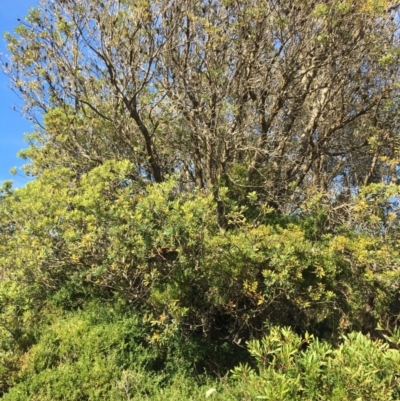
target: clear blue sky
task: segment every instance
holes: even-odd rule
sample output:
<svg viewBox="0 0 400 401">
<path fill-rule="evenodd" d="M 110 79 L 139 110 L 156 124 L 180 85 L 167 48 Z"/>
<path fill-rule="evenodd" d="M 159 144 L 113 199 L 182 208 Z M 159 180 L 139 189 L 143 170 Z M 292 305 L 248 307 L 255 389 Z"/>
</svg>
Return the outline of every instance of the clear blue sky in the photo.
<svg viewBox="0 0 400 401">
<path fill-rule="evenodd" d="M 9 87 L 8 79 L 0 70 L 0 183 L 5 180 L 13 180 L 16 187 L 22 186 L 30 180 L 23 176 L 23 172 L 19 168 L 17 176 L 12 176 L 9 172 L 10 168 L 15 166 L 19 167 L 25 163 L 24 160 L 19 159 L 16 155 L 19 150 L 28 147 L 23 140 L 24 133 L 33 131 L 33 127 L 31 122 L 26 120 L 17 112 L 13 110 L 13 106 L 20 107 L 22 103 Z M 26 15 L 30 7 L 34 7 L 38 5 L 38 0 L 7 0 L 1 2 L 0 15 L 0 52 L 3 58 L 7 57 L 7 51 L 4 39 L 4 32 L 13 32 L 14 27 L 18 24 L 17 18 L 23 19 Z"/>
</svg>

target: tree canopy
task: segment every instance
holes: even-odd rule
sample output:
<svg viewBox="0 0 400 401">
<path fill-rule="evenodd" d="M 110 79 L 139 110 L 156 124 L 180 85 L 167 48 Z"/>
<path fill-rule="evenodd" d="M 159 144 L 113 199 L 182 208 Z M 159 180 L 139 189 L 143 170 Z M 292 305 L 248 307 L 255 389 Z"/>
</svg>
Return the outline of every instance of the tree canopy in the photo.
<svg viewBox="0 0 400 401">
<path fill-rule="evenodd" d="M 355 186 L 392 179 L 396 181 L 395 152 L 399 145 L 397 136 L 398 60 L 398 22 L 393 16 L 397 8 L 384 1 L 261 1 L 257 0 L 170 2 L 164 0 L 135 2 L 110 0 L 98 2 L 75 0 L 59 2 L 44 2 L 42 8 L 34 10 L 16 30 L 17 36 L 7 35 L 12 61 L 8 68 L 15 87 L 26 100 L 26 110 L 39 120 L 41 127 L 31 141 L 43 145 L 38 153 L 33 147 L 26 155 L 35 160 L 35 173 L 49 166 L 67 166 L 85 172 L 109 159 L 128 159 L 133 163 L 132 178 L 147 182 L 162 182 L 169 174 L 178 174 L 182 184 L 188 188 L 218 186 L 221 181 L 257 190 L 276 208 L 293 213 L 310 187 L 345 192 Z"/>
</svg>

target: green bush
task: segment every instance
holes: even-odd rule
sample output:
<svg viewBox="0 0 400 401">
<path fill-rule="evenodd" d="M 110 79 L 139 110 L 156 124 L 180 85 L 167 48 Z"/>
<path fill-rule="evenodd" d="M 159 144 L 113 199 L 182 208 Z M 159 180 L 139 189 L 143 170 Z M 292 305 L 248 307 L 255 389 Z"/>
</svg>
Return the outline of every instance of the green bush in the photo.
<svg viewBox="0 0 400 401">
<path fill-rule="evenodd" d="M 140 323 L 140 318 L 133 316 L 129 317 L 120 315 L 106 305 L 93 305 L 84 311 L 77 311 L 62 318 L 56 318 L 52 325 L 44 329 L 37 344 L 31 347 L 21 360 L 19 373 L 14 378 L 14 385 L 7 394 L 3 396 L 3 400 L 83 400 L 118 399 L 120 391 L 119 384 L 128 371 L 132 377 L 148 377 L 149 381 L 157 362 L 156 350 L 146 345 L 146 338 L 145 325 Z M 142 389 L 146 393 L 146 385 Z M 131 391 L 138 391 L 137 387 Z"/>
<path fill-rule="evenodd" d="M 307 204 L 298 216 L 281 220 L 275 213 L 270 219 L 270 208 L 258 200 L 256 192 L 247 193 L 248 205 L 242 204 L 225 188 L 219 188 L 218 195 L 206 189 L 180 193 L 174 180 L 139 188 L 128 176 L 133 166 L 128 162 L 109 161 L 81 176 L 66 168 L 46 171 L 37 180 L 18 190 L 3 190 L 0 201 L 0 392 L 4 399 L 65 399 L 67 393 L 70 400 L 128 397 L 160 397 L 182 381 L 190 391 L 202 393 L 209 384 L 203 374 L 222 375 L 242 361 L 244 371 L 249 358 L 242 347 L 248 340 L 260 338 L 268 332 L 268 327 L 289 325 L 297 333 L 309 332 L 336 345 L 342 334 L 351 330 L 375 333 L 378 322 L 393 326 L 399 313 L 395 298 L 398 291 L 400 253 L 395 219 L 391 216 L 386 238 L 375 234 L 382 225 L 380 205 L 398 189 L 391 186 L 365 188 L 353 203 L 353 221 L 335 231 L 325 232 L 325 215 L 318 196 Z M 397 354 L 362 337 L 356 340 L 349 336 L 338 351 L 327 344 L 311 340 L 304 352 L 327 352 L 320 366 L 331 366 L 329 376 L 313 371 L 294 344 L 303 341 L 288 331 L 290 354 L 283 372 L 268 352 L 259 379 L 252 369 L 248 372 L 254 383 L 233 384 L 219 383 L 225 395 L 242 391 L 240 397 L 272 397 L 277 394 L 294 399 L 330 397 L 367 397 L 368 392 L 379 398 L 381 394 L 395 394 L 388 376 L 382 375 L 382 387 L 367 368 L 358 372 L 350 363 L 357 358 L 346 356 L 348 344 L 361 344 L 360 356 L 366 353 L 367 346 L 380 348 L 373 365 L 390 371 L 393 367 L 388 356 Z M 360 394 L 359 383 L 342 374 L 349 369 L 359 381 L 367 371 L 366 391 Z M 225 206 L 225 225 L 220 224 L 219 205 Z M 260 387 L 266 371 L 271 386 Z M 137 377 L 147 385 L 136 386 Z M 337 367 L 341 357 L 345 368 Z M 252 353 L 257 343 L 251 342 Z M 211 396 L 220 396 L 220 390 Z"/>
<path fill-rule="evenodd" d="M 336 348 L 325 342 L 321 342 L 312 336 L 306 335 L 303 339 L 288 328 L 273 328 L 270 334 L 259 341 L 255 340 L 249 343 L 249 350 L 257 363 L 257 368 L 253 369 L 244 363 L 233 370 L 233 377 L 238 381 L 237 388 L 245 400 L 261 399 L 268 400 L 293 401 L 297 400 L 328 401 L 381 401 L 398 400 L 400 396 L 400 385 L 397 380 L 397 374 L 400 361 L 400 352 L 396 349 L 390 349 L 388 344 L 378 341 L 373 341 L 360 333 L 353 332 L 343 337 L 342 343 Z"/>
</svg>

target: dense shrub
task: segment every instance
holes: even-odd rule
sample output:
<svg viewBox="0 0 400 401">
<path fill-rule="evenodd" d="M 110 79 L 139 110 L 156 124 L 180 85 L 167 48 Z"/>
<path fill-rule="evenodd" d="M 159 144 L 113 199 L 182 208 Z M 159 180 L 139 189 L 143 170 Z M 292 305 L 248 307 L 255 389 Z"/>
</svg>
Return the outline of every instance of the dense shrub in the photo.
<svg viewBox="0 0 400 401">
<path fill-rule="evenodd" d="M 273 328 L 270 334 L 259 341 L 251 341 L 248 349 L 257 362 L 257 369 L 252 369 L 247 365 L 242 365 L 234 369 L 233 375 L 239 382 L 238 386 L 245 395 L 243 399 L 249 400 L 256 399 L 290 401 L 300 400 L 349 401 L 381 401 L 398 400 L 400 396 L 400 385 L 398 381 L 397 372 L 400 361 L 400 352 L 396 349 L 390 349 L 388 345 L 379 341 L 373 341 L 359 333 L 352 332 L 343 337 L 342 343 L 336 348 L 309 335 L 302 338 L 286 328 Z"/>
</svg>

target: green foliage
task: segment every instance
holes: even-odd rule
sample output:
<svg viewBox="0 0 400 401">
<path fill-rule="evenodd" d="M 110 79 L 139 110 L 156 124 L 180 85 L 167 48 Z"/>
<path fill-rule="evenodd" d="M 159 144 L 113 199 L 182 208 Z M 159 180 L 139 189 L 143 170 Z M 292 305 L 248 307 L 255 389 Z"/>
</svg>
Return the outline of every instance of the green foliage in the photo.
<svg viewBox="0 0 400 401">
<path fill-rule="evenodd" d="M 265 322 L 290 324 L 300 330 L 320 330 L 324 337 L 329 331 L 336 337 L 338 328 L 363 328 L 365 318 L 363 311 L 367 305 L 383 324 L 389 316 L 388 307 L 396 291 L 398 247 L 389 248 L 374 232 L 363 230 L 357 233 L 348 229 L 337 235 L 324 233 L 324 210 L 308 213 L 319 203 L 310 201 L 297 221 L 269 224 L 268 212 L 263 214 L 263 205 L 258 206 L 255 192 L 247 195 L 249 206 L 239 206 L 229 199 L 230 192 L 221 187 L 218 200 L 207 190 L 179 193 L 174 179 L 144 188 L 130 179 L 131 163 L 110 161 L 80 177 L 68 169 L 47 170 L 38 180 L 6 196 L 0 206 L 1 230 L 0 260 L 5 281 L 1 285 L 18 280 L 21 299 L 33 298 L 37 311 L 51 299 L 66 308 L 77 308 L 88 297 L 120 298 L 139 306 L 148 314 L 154 328 L 153 341 L 163 342 L 183 331 L 236 340 L 254 335 Z M 226 212 L 227 228 L 220 227 L 217 210 L 220 199 L 227 204 Z M 353 209 L 363 211 L 361 197 Z M 374 305 L 367 303 L 372 296 Z M 26 310 L 32 310 L 27 302 Z"/>
<path fill-rule="evenodd" d="M 399 363 L 400 272 L 399 209 L 397 116 L 398 76 L 397 19 L 389 19 L 395 8 L 387 0 L 281 1 L 211 1 L 213 7 L 160 0 L 55 2 L 43 0 L 41 8 L 33 9 L 13 35 L 5 34 L 11 56 L 4 67 L 26 102 L 25 111 L 45 110 L 42 127 L 27 137 L 30 147 L 19 154 L 28 161 L 25 171 L 37 179 L 17 190 L 7 181 L 0 187 L 0 397 L 5 400 L 218 400 L 394 400 L 400 397 L 396 375 Z"/>
<path fill-rule="evenodd" d="M 330 344 L 322 342 L 307 334 L 302 338 L 287 328 L 273 328 L 270 334 L 259 341 L 251 341 L 248 349 L 257 362 L 257 370 L 252 369 L 247 365 L 238 366 L 233 371 L 233 377 L 240 382 L 239 388 L 247 396 L 241 399 L 288 400 L 324 400 L 328 401 L 372 400 L 376 401 L 397 400 L 400 393 L 400 387 L 397 381 L 396 373 L 400 358 L 400 352 L 396 349 L 389 349 L 388 345 L 378 341 L 373 341 L 359 333 L 351 333 L 343 337 L 342 342 L 339 347 L 333 348 Z"/>
<path fill-rule="evenodd" d="M 344 335 L 349 329 L 363 330 L 376 336 L 378 323 L 386 329 L 394 325 L 398 316 L 397 296 L 399 277 L 398 220 L 391 217 L 390 200 L 397 192 L 397 186 L 372 185 L 364 188 L 352 202 L 352 219 L 336 231 L 329 228 L 329 204 L 321 194 L 310 197 L 299 215 L 290 219 L 270 214 L 269 207 L 259 201 L 257 192 L 246 193 L 247 205 L 227 188 L 220 187 L 217 196 L 206 190 L 179 192 L 175 179 L 144 187 L 130 178 L 132 163 L 125 161 L 109 161 L 82 176 L 67 168 L 50 169 L 24 188 L 13 191 L 8 183 L 3 186 L 0 204 L 0 262 L 2 279 L 0 283 L 0 374 L 3 398 L 12 400 L 35 399 L 79 399 L 160 399 L 168 394 L 176 398 L 205 393 L 208 382 L 201 378 L 203 372 L 220 374 L 249 358 L 236 346 L 268 332 L 268 327 L 281 324 L 289 325 L 298 332 L 310 332 L 335 344 L 345 339 L 339 349 L 308 336 L 306 342 L 289 330 L 274 330 L 263 340 L 250 342 L 250 353 L 258 359 L 258 371 L 242 365 L 234 371 L 252 379 L 240 384 L 219 383 L 223 391 L 211 394 L 213 398 L 242 393 L 246 397 L 260 396 L 270 400 L 278 393 L 280 398 L 357 399 L 361 397 L 378 400 L 396 389 L 390 380 L 397 353 L 360 335 Z M 224 206 L 225 226 L 219 224 L 221 202 Z M 373 365 L 364 366 L 366 355 L 373 355 Z M 184 389 L 174 387 L 183 379 Z M 196 380 L 181 378 L 196 374 Z M 323 368 L 331 372 L 324 378 Z"/>
<path fill-rule="evenodd" d="M 46 327 L 39 342 L 23 355 L 19 372 L 14 375 L 12 388 L 1 398 L 5 400 L 101 400 L 173 400 L 210 398 L 216 400 L 303 400 L 307 399 L 332 401 L 339 400 L 353 401 L 362 400 L 386 401 L 398 399 L 400 392 L 396 374 L 400 358 L 400 352 L 379 341 L 373 341 L 359 333 L 351 333 L 343 337 L 339 346 L 335 347 L 306 333 L 303 339 L 288 328 L 273 328 L 263 339 L 250 341 L 248 345 L 249 352 L 257 363 L 253 369 L 247 364 L 241 364 L 233 369 L 230 379 L 211 380 L 205 377 L 192 378 L 182 369 L 175 370 L 173 374 L 159 368 L 159 350 L 145 341 L 146 324 L 137 317 L 121 313 L 120 306 L 90 304 L 87 309 L 54 319 L 51 325 Z M 392 344 L 396 344 L 396 335 L 387 337 Z M 174 364 L 178 366 L 179 360 L 175 359 Z"/>
<path fill-rule="evenodd" d="M 337 274 L 335 249 L 330 250 L 326 243 L 315 244 L 307 240 L 302 229 L 294 224 L 283 228 L 247 222 L 242 208 L 234 208 L 226 215 L 232 229 L 226 230 L 218 227 L 217 204 L 212 195 L 204 191 L 177 195 L 175 181 L 148 186 L 145 193 L 129 180 L 130 162 L 108 162 L 78 179 L 70 170 L 60 169 L 47 172 L 36 181 L 5 199 L 2 210 L 4 223 L 3 238 L 0 255 L 5 276 L 12 280 L 18 278 L 22 291 L 36 291 L 36 303 L 45 302 L 52 293 L 62 302 L 79 305 L 79 299 L 101 292 L 105 297 L 117 293 L 125 300 L 139 304 L 153 317 L 154 339 L 158 341 L 159 336 L 171 336 L 183 327 L 211 335 L 223 321 L 223 334 L 237 340 L 242 334 L 249 335 L 247 328 L 241 333 L 239 327 L 251 327 L 257 321 L 258 330 L 263 319 L 283 319 L 307 327 L 310 320 L 324 320 L 329 313 L 334 297 L 334 279 Z"/>
<path fill-rule="evenodd" d="M 165 397 L 179 400 L 196 394 L 204 396 L 206 389 L 206 382 L 202 385 L 192 379 L 184 377 L 185 372 L 183 361 L 174 356 L 175 360 L 165 364 L 166 360 L 162 361 L 160 350 L 146 342 L 147 324 L 134 315 L 130 316 L 121 311 L 121 305 L 113 305 L 107 304 L 90 304 L 83 310 L 57 317 L 44 329 L 39 341 L 28 352 L 21 356 L 19 371 L 13 374 L 11 389 L 2 399 L 15 401 L 30 400 L 52 401 L 59 400 L 141 400 L 146 399 L 161 400 Z"/>
<path fill-rule="evenodd" d="M 138 319 L 126 317 L 122 320 L 110 307 L 104 306 L 91 308 L 87 311 L 56 319 L 44 332 L 40 337 L 40 341 L 21 357 L 20 370 L 14 378 L 14 385 L 12 389 L 3 399 L 8 400 L 62 400 L 67 399 L 71 400 L 92 399 L 117 399 L 117 384 L 123 371 L 134 366 L 139 373 L 155 360 L 154 352 L 145 348 L 143 341 L 144 331 L 140 328 Z"/>
</svg>

